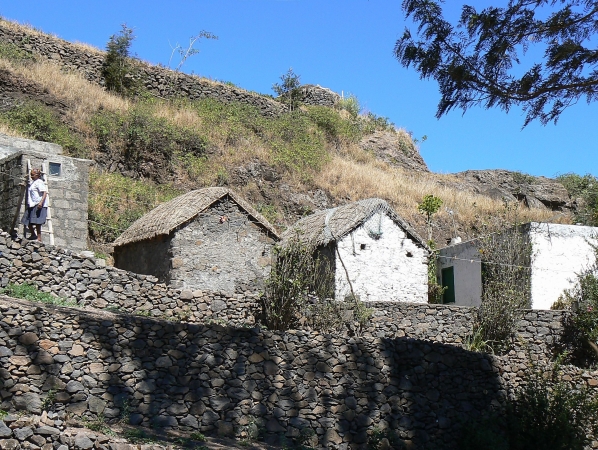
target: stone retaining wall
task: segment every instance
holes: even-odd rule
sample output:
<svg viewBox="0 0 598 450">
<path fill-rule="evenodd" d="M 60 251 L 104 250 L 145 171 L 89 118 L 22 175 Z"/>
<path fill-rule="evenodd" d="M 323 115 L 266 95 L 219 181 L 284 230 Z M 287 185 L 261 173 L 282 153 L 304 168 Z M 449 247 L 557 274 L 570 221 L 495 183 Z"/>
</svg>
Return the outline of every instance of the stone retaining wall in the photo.
<svg viewBox="0 0 598 450">
<path fill-rule="evenodd" d="M 144 89 L 157 96 L 165 98 L 184 97 L 191 99 L 213 98 L 223 102 L 239 102 L 255 106 L 264 116 L 276 116 L 287 110 L 286 106 L 266 96 L 203 78 L 182 73 L 177 73 L 165 68 L 135 60 L 133 78 L 139 81 Z M 30 31 L 24 28 L 18 29 L 0 18 L 0 40 L 12 44 L 25 51 L 47 59 L 60 65 L 66 69 L 76 71 L 92 82 L 103 84 L 101 71 L 105 52 L 90 47 L 71 43 L 53 36 Z M 330 90 L 316 86 L 307 86 L 304 92 L 304 103 L 309 104 L 333 106 L 338 95 Z"/>
<path fill-rule="evenodd" d="M 148 427 L 233 435 L 250 426 L 258 426 L 268 443 L 280 442 L 281 436 L 291 439 L 306 429 L 314 431 L 319 448 L 352 449 L 365 448 L 369 434 L 376 427 L 394 429 L 417 449 L 453 449 L 462 425 L 501 403 L 518 382 L 527 362 L 524 354 L 499 357 L 465 351 L 460 347 L 409 338 L 353 338 L 298 331 L 277 334 L 256 328 L 241 328 L 168 322 L 136 316 L 45 306 L 18 300 L 0 299 L 0 409 L 39 414 L 45 400 L 52 391 L 51 412 L 91 419 L 101 414 L 109 421 L 120 420 L 126 415 L 132 424 Z M 568 374 L 573 382 L 590 386 L 598 384 L 598 372 L 588 373 L 568 367 Z"/>
<path fill-rule="evenodd" d="M 215 321 L 236 324 L 254 324 L 253 312 L 256 306 L 257 293 L 248 292 L 236 294 L 172 289 L 151 276 L 141 275 L 106 266 L 102 259 L 88 258 L 57 247 L 46 246 L 35 241 L 13 241 L 7 233 L 0 231 L 0 287 L 4 287 L 9 283 L 19 284 L 32 283 L 37 285 L 41 291 L 53 294 L 66 300 L 70 299 L 80 306 L 89 306 L 102 309 L 109 309 L 143 315 L 195 322 Z"/>
<path fill-rule="evenodd" d="M 59 248 L 28 241 L 15 241 L 6 233 L 0 232 L 0 287 L 4 287 L 10 282 L 17 284 L 36 283 L 42 291 L 51 293 L 65 299 L 72 299 L 79 305 L 196 323 L 214 320 L 235 325 L 254 325 L 258 298 L 257 287 L 245 286 L 248 290 L 234 294 L 196 290 L 182 290 L 170 288 L 152 276 L 140 275 L 111 267 L 106 267 L 104 261 L 93 258 L 87 258 Z M 447 344 L 462 345 L 471 332 L 475 310 L 468 307 L 392 302 L 366 302 L 366 306 L 374 309 L 373 317 L 365 330 L 361 332 L 364 336 L 374 338 L 400 338 L 405 337 Z M 526 312 L 517 332 L 521 342 L 540 359 L 550 359 L 563 331 L 563 323 L 567 313 L 563 311 L 549 311 L 535 310 Z"/>
</svg>

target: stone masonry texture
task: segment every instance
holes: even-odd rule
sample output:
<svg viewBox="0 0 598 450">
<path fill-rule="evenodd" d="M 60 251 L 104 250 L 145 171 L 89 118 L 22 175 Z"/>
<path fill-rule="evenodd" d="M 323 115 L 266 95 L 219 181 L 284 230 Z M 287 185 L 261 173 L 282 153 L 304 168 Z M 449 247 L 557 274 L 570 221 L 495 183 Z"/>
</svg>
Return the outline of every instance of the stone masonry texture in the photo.
<svg viewBox="0 0 598 450">
<path fill-rule="evenodd" d="M 255 106 L 264 116 L 275 116 L 287 110 L 286 106 L 268 97 L 233 86 L 186 74 L 134 60 L 133 78 L 139 81 L 144 89 L 157 96 L 165 98 L 185 96 L 190 99 L 213 98 L 223 102 L 238 102 Z M 15 30 L 0 21 L 0 40 L 14 45 L 27 52 L 51 61 L 69 70 L 77 71 L 90 81 L 100 84 L 104 83 L 101 74 L 104 55 L 102 51 L 70 43 L 56 37 L 23 30 Z M 304 103 L 329 106 L 335 104 L 339 96 L 327 89 L 316 86 L 305 86 L 302 93 Z"/>
<path fill-rule="evenodd" d="M 375 427 L 392 429 L 417 449 L 454 449 L 462 425 L 501 404 L 520 383 L 531 358 L 538 364 L 550 364 L 554 344 L 562 334 L 563 311 L 528 311 L 519 328 L 520 343 L 505 357 L 467 351 L 461 345 L 471 328 L 472 308 L 381 302 L 367 305 L 376 309 L 370 326 L 357 335 L 323 334 L 313 331 L 270 332 L 254 325 L 250 307 L 257 297 L 249 292 L 228 296 L 212 293 L 169 289 L 149 277 L 102 266 L 101 262 L 37 243 L 12 241 L 6 233 L 0 234 L 0 271 L 2 284 L 34 282 L 43 290 L 79 298 L 85 309 L 56 307 L 5 298 L 0 301 L 0 409 L 37 414 L 50 390 L 54 396 L 53 410 L 88 420 L 101 415 L 108 421 L 120 420 L 125 404 L 135 425 L 207 433 L 235 433 L 250 423 L 258 423 L 267 442 L 280 442 L 281 436 L 291 439 L 307 427 L 315 433 L 318 448 L 353 449 L 366 448 L 368 435 Z M 568 366 L 564 368 L 565 379 L 578 386 L 598 387 L 598 373 Z M 94 309 L 112 306 L 137 315 Z"/>
</svg>

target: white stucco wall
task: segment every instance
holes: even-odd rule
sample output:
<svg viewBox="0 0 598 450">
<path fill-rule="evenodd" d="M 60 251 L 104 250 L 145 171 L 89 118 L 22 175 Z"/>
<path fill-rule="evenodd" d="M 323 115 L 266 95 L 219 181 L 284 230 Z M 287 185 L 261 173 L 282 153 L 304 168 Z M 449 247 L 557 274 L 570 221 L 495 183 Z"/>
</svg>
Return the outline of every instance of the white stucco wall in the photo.
<svg viewBox="0 0 598 450">
<path fill-rule="evenodd" d="M 396 224 L 384 214 L 380 213 L 373 216 L 363 225 L 337 243 L 340 255 L 349 275 L 355 293 L 364 301 L 398 301 L 423 303 L 427 302 L 427 251 L 419 246 Z M 336 254 L 336 298 L 342 298 L 351 292 L 346 279 L 345 270 Z M 368 234 L 368 229 L 383 232 L 378 240 Z"/>
<path fill-rule="evenodd" d="M 532 245 L 532 277 L 531 281 L 532 307 L 536 309 L 549 309 L 563 291 L 572 288 L 575 284 L 576 274 L 591 265 L 595 261 L 594 251 L 588 241 L 597 244 L 598 228 L 583 226 L 539 223 L 533 223 L 529 225 Z"/>
<path fill-rule="evenodd" d="M 464 306 L 479 306 L 481 302 L 482 288 L 482 281 L 480 255 L 478 248 L 474 244 L 474 240 L 462 243 L 439 250 L 439 256 L 437 266 L 439 276 L 442 268 L 453 267 L 454 272 L 455 300 L 455 305 Z"/>
</svg>

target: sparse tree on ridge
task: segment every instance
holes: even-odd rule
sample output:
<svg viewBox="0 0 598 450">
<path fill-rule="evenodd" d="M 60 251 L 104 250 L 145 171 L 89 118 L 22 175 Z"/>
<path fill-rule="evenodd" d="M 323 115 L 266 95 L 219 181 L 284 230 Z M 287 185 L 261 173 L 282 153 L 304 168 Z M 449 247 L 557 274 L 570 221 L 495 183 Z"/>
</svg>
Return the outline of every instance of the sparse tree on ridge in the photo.
<svg viewBox="0 0 598 450">
<path fill-rule="evenodd" d="M 595 38 L 598 34 L 598 3 L 594 0 L 509 0 L 505 7 L 489 7 L 480 11 L 464 4 L 458 24 L 454 25 L 445 20 L 441 6 L 444 0 L 403 0 L 403 9 L 407 17 L 411 17 L 417 25 L 417 38 L 407 29 L 396 43 L 394 53 L 399 62 L 406 67 L 413 66 L 423 79 L 433 78 L 438 82 L 441 95 L 436 116 L 440 117 L 455 108 L 466 110 L 473 106 L 498 107 L 507 111 L 513 106 L 522 106 L 526 114 L 524 126 L 537 119 L 543 124 L 556 122 L 563 111 L 581 99 L 591 102 L 598 99 L 598 51 Z M 528 62 L 526 51 L 538 48 L 545 53 L 540 61 Z"/>
</svg>

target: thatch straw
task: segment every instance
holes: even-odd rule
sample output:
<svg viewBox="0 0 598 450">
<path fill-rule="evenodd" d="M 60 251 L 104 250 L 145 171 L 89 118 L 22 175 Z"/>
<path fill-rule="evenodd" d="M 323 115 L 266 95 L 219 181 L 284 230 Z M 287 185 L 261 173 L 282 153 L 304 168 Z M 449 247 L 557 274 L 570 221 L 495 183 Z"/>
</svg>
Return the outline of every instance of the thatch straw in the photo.
<svg viewBox="0 0 598 450">
<path fill-rule="evenodd" d="M 282 234 L 280 246 L 285 247 L 291 240 L 298 239 L 305 244 L 315 247 L 324 246 L 333 241 L 338 241 L 363 224 L 375 214 L 380 213 L 384 214 L 405 231 L 416 243 L 428 250 L 426 243 L 408 223 L 398 216 L 386 201 L 378 198 L 370 198 L 330 209 L 317 212 L 300 220 Z"/>
<path fill-rule="evenodd" d="M 173 199 L 160 205 L 136 221 L 120 236 L 114 241 L 114 247 L 120 246 L 149 239 L 162 235 L 169 235 L 173 230 L 192 219 L 218 201 L 228 196 L 263 227 L 277 240 L 279 239 L 276 229 L 248 203 L 232 190 L 221 187 L 209 187 L 204 189 L 194 190 Z"/>
</svg>

